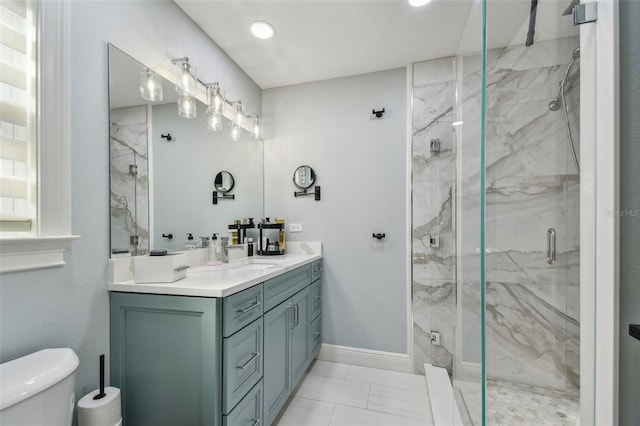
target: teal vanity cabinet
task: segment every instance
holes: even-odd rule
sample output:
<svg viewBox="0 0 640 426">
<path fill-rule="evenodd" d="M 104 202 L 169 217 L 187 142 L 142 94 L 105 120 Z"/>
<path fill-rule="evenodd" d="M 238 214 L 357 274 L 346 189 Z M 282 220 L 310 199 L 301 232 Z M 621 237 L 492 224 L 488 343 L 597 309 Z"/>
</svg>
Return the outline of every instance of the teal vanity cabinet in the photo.
<svg viewBox="0 0 640 426">
<path fill-rule="evenodd" d="M 126 426 L 150 425 L 229 426 L 272 424 L 320 348 L 320 324 L 321 262 L 316 261 L 224 298 L 199 297 L 111 292 L 111 384 L 121 389 L 123 419 Z"/>
<path fill-rule="evenodd" d="M 149 425 L 220 425 L 221 411 L 220 384 L 222 380 L 222 312 L 220 299 L 208 298 L 113 292 L 111 296 L 111 385 L 120 388 L 123 418 L 128 426 Z"/>
</svg>

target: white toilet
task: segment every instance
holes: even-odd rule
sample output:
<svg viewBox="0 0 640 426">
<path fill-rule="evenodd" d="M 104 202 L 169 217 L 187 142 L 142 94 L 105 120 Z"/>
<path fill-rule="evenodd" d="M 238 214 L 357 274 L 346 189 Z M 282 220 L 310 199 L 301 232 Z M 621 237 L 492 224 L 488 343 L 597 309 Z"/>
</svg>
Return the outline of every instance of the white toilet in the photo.
<svg viewBox="0 0 640 426">
<path fill-rule="evenodd" d="M 45 349 L 0 365 L 0 425 L 5 426 L 21 425 L 26 426 L 42 425 L 61 426 L 68 426 L 72 423 L 75 400 L 75 375 L 80 361 L 74 351 L 68 348 L 56 348 L 54 349 Z"/>
</svg>

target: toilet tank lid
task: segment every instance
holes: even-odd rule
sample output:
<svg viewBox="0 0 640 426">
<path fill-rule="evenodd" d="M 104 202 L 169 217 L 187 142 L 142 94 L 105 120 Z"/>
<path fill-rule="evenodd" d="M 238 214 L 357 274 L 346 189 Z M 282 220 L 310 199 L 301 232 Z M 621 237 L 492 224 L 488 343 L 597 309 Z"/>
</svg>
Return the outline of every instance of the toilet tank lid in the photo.
<svg viewBox="0 0 640 426">
<path fill-rule="evenodd" d="M 69 348 L 52 348 L 42 350 L 8 362 L 0 364 L 0 410 L 10 407 L 56 384 L 75 372 L 79 364 L 79 359 L 73 350 Z"/>
</svg>

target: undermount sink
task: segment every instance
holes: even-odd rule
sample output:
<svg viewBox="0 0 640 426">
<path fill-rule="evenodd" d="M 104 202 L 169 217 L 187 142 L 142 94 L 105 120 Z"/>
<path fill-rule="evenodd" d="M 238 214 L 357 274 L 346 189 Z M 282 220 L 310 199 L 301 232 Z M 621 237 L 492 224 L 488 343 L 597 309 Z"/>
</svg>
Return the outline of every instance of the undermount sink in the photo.
<svg viewBox="0 0 640 426">
<path fill-rule="evenodd" d="M 245 263 L 235 266 L 233 266 L 229 269 L 238 270 L 262 270 L 273 267 L 279 266 L 279 264 L 278 263 L 266 262 L 259 262 L 255 263 L 254 262 L 250 263 Z"/>
</svg>

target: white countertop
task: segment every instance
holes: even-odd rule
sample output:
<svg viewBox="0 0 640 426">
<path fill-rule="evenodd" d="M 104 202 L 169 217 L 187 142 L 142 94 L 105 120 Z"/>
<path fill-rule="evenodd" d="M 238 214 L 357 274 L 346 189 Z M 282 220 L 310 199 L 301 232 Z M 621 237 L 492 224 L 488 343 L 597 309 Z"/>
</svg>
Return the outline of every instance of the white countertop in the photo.
<svg viewBox="0 0 640 426">
<path fill-rule="evenodd" d="M 255 256 L 216 266 L 203 266 L 193 267 L 189 269 L 185 278 L 169 283 L 137 283 L 133 280 L 108 283 L 108 291 L 159 294 L 210 297 L 225 297 L 241 291 L 272 278 L 322 258 L 322 254 L 287 254 L 280 256 Z"/>
</svg>

